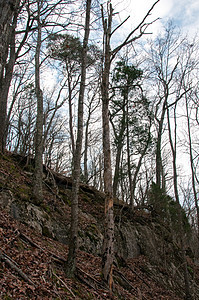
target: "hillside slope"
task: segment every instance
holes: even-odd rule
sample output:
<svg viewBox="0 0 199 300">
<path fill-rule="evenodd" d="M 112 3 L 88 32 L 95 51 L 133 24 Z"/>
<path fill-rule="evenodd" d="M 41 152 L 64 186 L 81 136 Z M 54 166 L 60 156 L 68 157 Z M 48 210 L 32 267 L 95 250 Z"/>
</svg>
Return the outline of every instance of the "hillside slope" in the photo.
<svg viewBox="0 0 199 300">
<path fill-rule="evenodd" d="M 153 219 L 149 211 L 137 210 L 133 213 L 127 206 L 120 204 L 115 205 L 115 217 L 116 237 L 115 248 L 116 254 L 114 270 L 114 294 L 110 295 L 100 276 L 101 271 L 100 267 L 101 261 L 100 256 L 103 234 L 103 206 L 104 194 L 89 186 L 82 184 L 80 188 L 80 224 L 79 235 L 80 249 L 78 253 L 78 271 L 74 280 L 67 278 L 63 271 L 63 263 L 67 257 L 68 245 L 67 247 L 70 222 L 71 187 L 71 179 L 60 174 L 56 174 L 51 170 L 44 169 L 44 203 L 39 207 L 34 205 L 31 197 L 32 167 L 28 165 L 26 159 L 17 155 L 13 155 L 9 154 L 0 157 L 0 292 L 0 299 L 150 299 L 184 299 L 182 264 L 179 246 L 169 227 L 158 219 Z M 190 234 L 187 244 L 187 259 L 189 267 L 189 273 L 194 299 L 199 299 L 199 269 L 196 261 L 195 244 L 194 237 Z"/>
</svg>

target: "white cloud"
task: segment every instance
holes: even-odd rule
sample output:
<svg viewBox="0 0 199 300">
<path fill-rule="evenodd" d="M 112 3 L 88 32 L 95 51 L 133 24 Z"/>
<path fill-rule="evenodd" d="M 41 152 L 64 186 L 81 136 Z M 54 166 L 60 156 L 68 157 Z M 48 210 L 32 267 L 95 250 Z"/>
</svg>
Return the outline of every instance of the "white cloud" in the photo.
<svg viewBox="0 0 199 300">
<path fill-rule="evenodd" d="M 153 10 L 149 19 L 149 20 L 153 20 L 157 18 L 161 18 L 161 21 L 157 22 L 151 27 L 154 33 L 157 33 L 158 29 L 161 25 L 161 22 L 164 22 L 171 18 L 177 26 L 181 27 L 183 31 L 187 31 L 193 33 L 199 30 L 199 0 L 160 0 L 156 5 Z M 122 21 L 130 14 L 130 19 L 123 26 L 123 32 L 128 29 L 128 32 L 143 19 L 147 12 L 151 7 L 155 1 L 153 0 L 138 0 L 140 1 L 132 0 L 111 0 L 114 8 L 114 12 L 120 12 L 117 16 L 118 23 Z"/>
</svg>

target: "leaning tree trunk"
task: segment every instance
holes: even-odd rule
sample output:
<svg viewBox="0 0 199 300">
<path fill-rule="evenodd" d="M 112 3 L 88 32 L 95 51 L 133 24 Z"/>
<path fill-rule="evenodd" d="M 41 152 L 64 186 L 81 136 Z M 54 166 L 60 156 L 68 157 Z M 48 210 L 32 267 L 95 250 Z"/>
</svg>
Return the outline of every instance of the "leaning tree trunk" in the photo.
<svg viewBox="0 0 199 300">
<path fill-rule="evenodd" d="M 82 149 L 83 131 L 83 106 L 85 86 L 86 78 L 87 56 L 88 42 L 90 30 L 90 18 L 91 4 L 91 0 L 87 0 L 86 7 L 86 12 L 85 29 L 84 36 L 82 53 L 81 76 L 79 96 L 78 107 L 78 124 L 76 146 L 74 156 L 74 162 L 72 178 L 73 179 L 72 188 L 72 192 L 71 215 L 71 227 L 70 231 L 69 252 L 67 262 L 65 266 L 65 270 L 68 276 L 73 277 L 75 273 L 76 269 L 76 256 L 78 248 L 78 197 L 79 191 L 80 173 L 81 153 Z"/>
<path fill-rule="evenodd" d="M 40 63 L 39 56 L 40 58 L 41 40 L 41 30 L 40 13 L 41 5 L 40 0 L 37 0 L 38 14 L 38 18 L 37 22 L 38 26 L 38 32 L 36 49 L 35 58 L 35 89 L 37 100 L 37 115 L 36 122 L 35 145 L 35 168 L 34 172 L 33 191 L 34 202 L 37 204 L 41 203 L 43 199 L 42 179 L 43 175 L 43 158 L 42 160 L 43 152 L 43 96 L 42 91 L 40 85 Z"/>
</svg>

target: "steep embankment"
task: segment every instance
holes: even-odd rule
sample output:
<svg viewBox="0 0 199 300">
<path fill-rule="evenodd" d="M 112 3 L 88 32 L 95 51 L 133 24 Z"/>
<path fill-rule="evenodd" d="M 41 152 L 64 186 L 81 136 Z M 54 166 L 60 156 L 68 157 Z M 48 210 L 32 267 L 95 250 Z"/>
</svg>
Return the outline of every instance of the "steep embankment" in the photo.
<svg viewBox="0 0 199 300">
<path fill-rule="evenodd" d="M 23 157 L 8 154 L 0 158 L 0 205 L 1 209 L 0 216 L 0 298 L 5 299 L 70 299 L 104 299 L 110 298 L 109 292 L 101 280 L 100 273 L 100 256 L 103 234 L 103 210 L 104 194 L 86 185 L 81 184 L 79 200 L 80 205 L 80 223 L 79 236 L 80 250 L 78 254 L 78 271 L 77 278 L 73 280 L 67 278 L 63 271 L 62 264 L 67 257 L 70 220 L 71 188 L 71 179 L 49 170 L 44 170 L 44 201 L 40 207 L 34 205 L 31 198 L 32 168 Z M 113 299 L 184 299 L 182 263 L 178 242 L 168 225 L 157 218 L 153 219 L 149 211 L 137 210 L 133 213 L 127 206 L 116 204 L 115 209 L 115 247 L 116 255 L 114 271 L 115 286 Z M 199 299 L 199 271 L 197 266 L 194 262 L 194 237 L 190 234 L 187 244 L 187 259 L 189 266 L 189 275 L 195 299 Z"/>
</svg>

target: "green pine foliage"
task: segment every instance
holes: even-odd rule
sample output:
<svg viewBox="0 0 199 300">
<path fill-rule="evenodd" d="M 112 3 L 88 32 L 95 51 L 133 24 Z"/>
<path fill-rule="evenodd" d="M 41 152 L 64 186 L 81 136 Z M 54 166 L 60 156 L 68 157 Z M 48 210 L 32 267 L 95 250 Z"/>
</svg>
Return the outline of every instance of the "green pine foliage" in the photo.
<svg viewBox="0 0 199 300">
<path fill-rule="evenodd" d="M 181 205 L 179 208 L 179 205 L 173 198 L 166 193 L 166 191 L 153 182 L 151 186 L 150 190 L 148 194 L 148 204 L 152 207 L 154 214 L 155 212 L 156 217 L 160 218 L 163 222 L 168 223 L 170 224 L 171 228 L 177 232 L 180 228 L 180 218 L 179 214 L 180 212 L 182 216 L 183 226 L 185 232 L 189 232 L 190 230 L 190 225 L 184 209 L 183 209 Z"/>
</svg>

